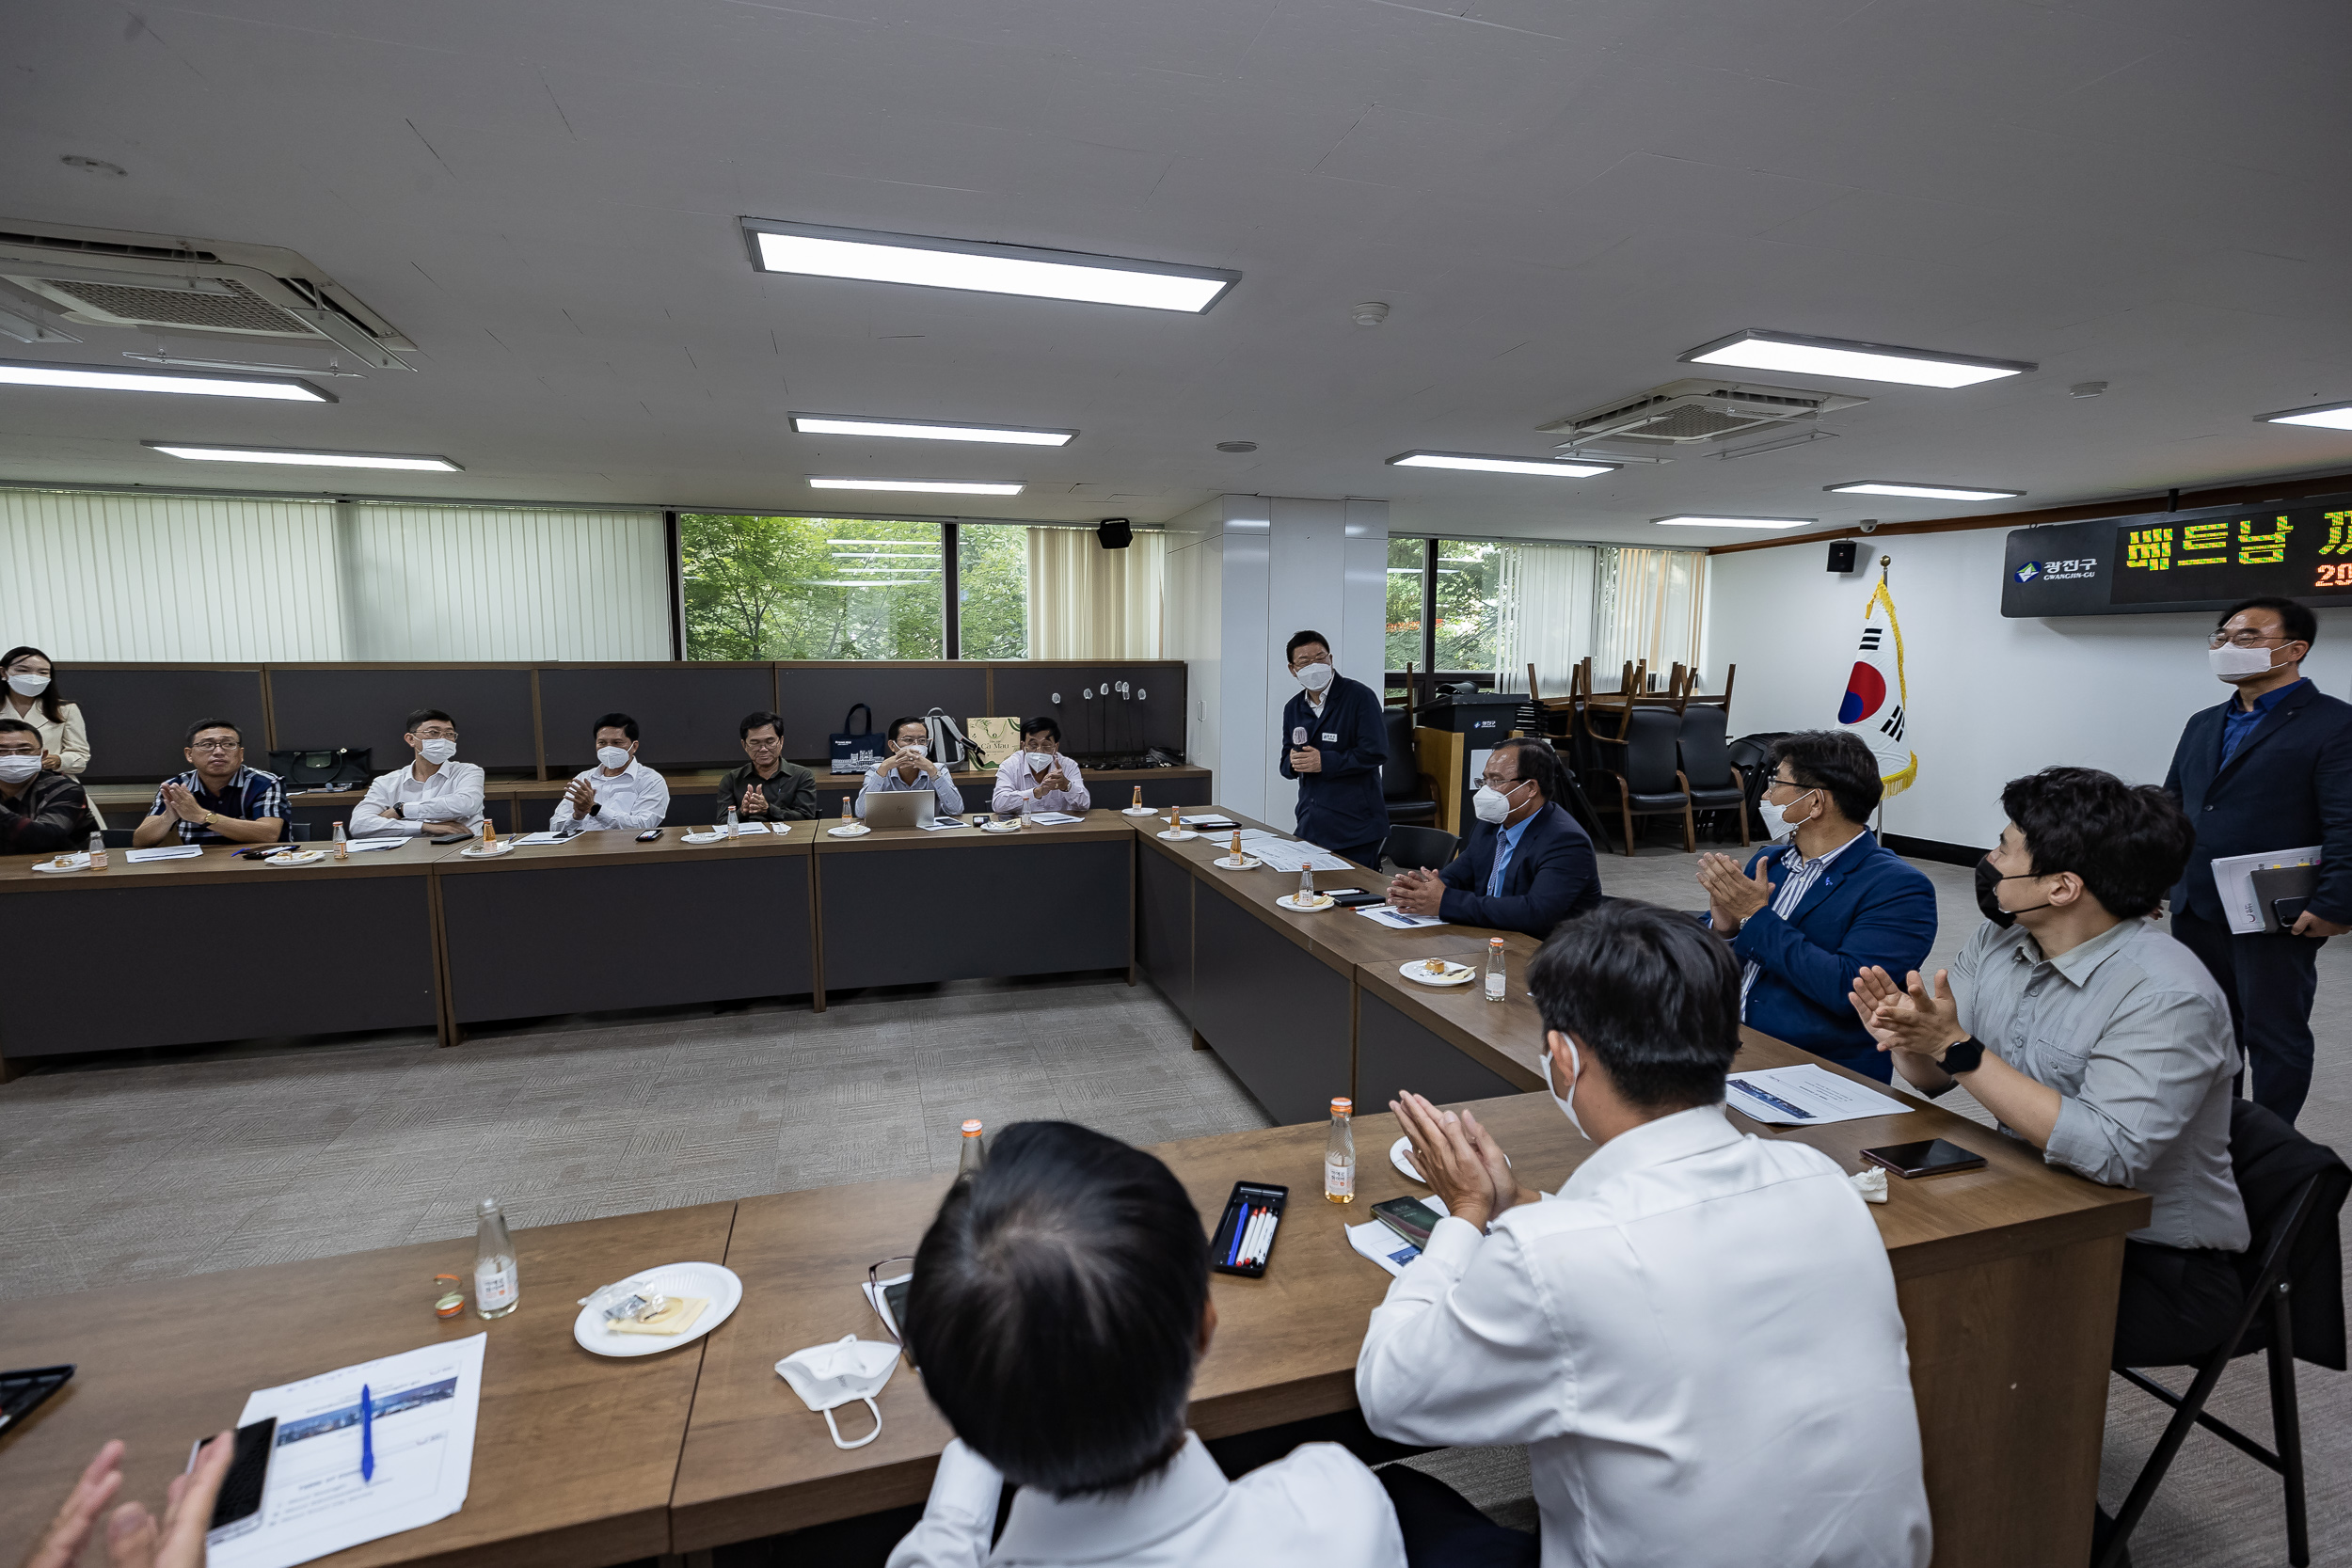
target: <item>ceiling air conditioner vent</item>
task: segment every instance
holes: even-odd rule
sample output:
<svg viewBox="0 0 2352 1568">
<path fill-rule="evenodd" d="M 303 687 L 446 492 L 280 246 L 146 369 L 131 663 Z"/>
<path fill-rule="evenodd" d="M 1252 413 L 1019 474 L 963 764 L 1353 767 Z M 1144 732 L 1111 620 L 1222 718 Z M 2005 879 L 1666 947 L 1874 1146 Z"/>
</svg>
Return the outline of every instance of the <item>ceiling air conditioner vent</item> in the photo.
<svg viewBox="0 0 2352 1568">
<path fill-rule="evenodd" d="M 297 252 L 275 247 L 0 220 L 0 283 L 62 309 L 70 322 L 146 331 L 320 341 L 378 369 L 411 369 L 395 355 L 415 352 L 415 344 Z"/>
<path fill-rule="evenodd" d="M 1856 405 L 1868 400 L 1850 395 L 1690 378 L 1671 383 L 1537 428 L 1543 432 L 1566 435 L 1565 447 L 1604 438 L 1677 445 L 1719 441 L 1763 428 L 1815 418 L 1823 413 Z"/>
</svg>

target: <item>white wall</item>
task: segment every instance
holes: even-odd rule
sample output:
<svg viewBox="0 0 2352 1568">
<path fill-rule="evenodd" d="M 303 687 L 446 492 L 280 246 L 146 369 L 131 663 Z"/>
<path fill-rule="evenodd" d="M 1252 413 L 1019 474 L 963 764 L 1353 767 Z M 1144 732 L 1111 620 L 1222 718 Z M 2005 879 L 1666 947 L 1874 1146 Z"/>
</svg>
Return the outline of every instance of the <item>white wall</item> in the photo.
<svg viewBox="0 0 2352 1568">
<path fill-rule="evenodd" d="M 1903 634 L 1913 746 L 1921 764 L 1917 783 L 1884 807 L 1883 826 L 1889 832 L 1979 847 L 1992 846 L 2004 820 L 1997 796 L 2007 780 L 2055 764 L 2091 765 L 2136 783 L 2162 783 L 2183 724 L 2193 711 L 2219 703 L 2228 691 L 2207 670 L 2205 639 L 2216 620 L 2212 614 L 2155 614 L 2008 620 L 1998 613 L 2007 529 L 1859 539 L 1868 570 L 1848 576 L 1825 571 L 1826 546 L 1819 542 L 1711 558 L 1706 662 L 1712 676 L 1736 662 L 1733 734 L 1833 725 L 1881 556 L 1891 556 L 1890 586 Z M 2320 610 L 2320 636 L 2305 672 L 2332 693 L 2352 686 L 2352 610 Z"/>
<path fill-rule="evenodd" d="M 1215 772 L 1219 767 L 1222 705 L 1221 679 L 1223 667 L 1221 638 L 1222 534 L 1221 505 L 1214 502 L 1168 526 L 1166 562 L 1166 637 L 1163 656 L 1186 662 L 1190 710 L 1186 716 L 1186 760 Z"/>
</svg>

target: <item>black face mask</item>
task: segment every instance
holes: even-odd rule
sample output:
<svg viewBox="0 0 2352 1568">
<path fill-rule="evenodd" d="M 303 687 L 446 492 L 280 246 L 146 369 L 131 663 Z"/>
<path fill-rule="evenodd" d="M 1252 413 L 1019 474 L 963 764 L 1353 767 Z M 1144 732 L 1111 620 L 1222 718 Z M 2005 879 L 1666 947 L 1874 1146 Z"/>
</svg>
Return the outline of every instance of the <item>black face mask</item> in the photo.
<svg viewBox="0 0 2352 1568">
<path fill-rule="evenodd" d="M 2029 875 L 2024 878 L 2003 877 L 1993 864 L 1988 854 L 1975 866 L 1975 895 L 1978 905 L 1984 916 L 1997 927 L 2005 929 L 2014 926 L 2017 913 L 2052 907 L 2049 901 L 2038 906 L 2028 906 L 2026 911 L 2014 911 L 2004 909 L 1998 904 L 1996 895 L 1998 885 L 2007 879 L 2031 879 Z"/>
</svg>

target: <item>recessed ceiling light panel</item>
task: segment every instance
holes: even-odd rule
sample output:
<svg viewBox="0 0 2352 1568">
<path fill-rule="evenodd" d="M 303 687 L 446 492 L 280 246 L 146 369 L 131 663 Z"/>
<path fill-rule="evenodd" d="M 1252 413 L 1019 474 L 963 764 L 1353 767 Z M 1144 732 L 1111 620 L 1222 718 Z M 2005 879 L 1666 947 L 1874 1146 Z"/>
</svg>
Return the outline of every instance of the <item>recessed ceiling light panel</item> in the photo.
<svg viewBox="0 0 2352 1568">
<path fill-rule="evenodd" d="M 1239 272 L 1029 247 L 746 218 L 741 222 L 755 267 L 760 271 L 884 282 L 1198 313 L 1212 308 L 1241 278 Z"/>
<path fill-rule="evenodd" d="M 2352 430 L 2352 402 L 2341 402 L 2256 416 L 2254 421 L 2326 428 Z"/>
<path fill-rule="evenodd" d="M 373 453 L 219 445 L 148 440 L 141 445 L 169 455 L 189 460 L 438 472 L 461 472 L 463 467 L 441 455 Z"/>
<path fill-rule="evenodd" d="M 1064 447 L 1079 433 L 1075 430 L 939 422 L 912 420 L 794 413 L 787 416 L 795 432 L 806 435 L 834 435 L 1054 447 Z"/>
<path fill-rule="evenodd" d="M 338 400 L 330 393 L 299 377 L 238 376 L 167 370 L 146 371 L 0 358 L 0 385 L 104 390 L 158 392 L 303 402 L 332 403 Z"/>
<path fill-rule="evenodd" d="M 1816 523 L 1820 519 L 1809 517 L 1770 517 L 1687 515 L 1676 515 L 1649 519 L 1655 525 L 1771 530 L 1784 530 Z"/>
<path fill-rule="evenodd" d="M 1958 500 L 1982 500 L 2023 497 L 2026 491 L 1983 488 L 1894 481 L 1861 481 L 1830 485 L 1823 488 L 1830 493 L 1869 495 Z"/>
<path fill-rule="evenodd" d="M 1409 451 L 1386 460 L 1391 466 L 1438 468 L 1500 473 L 1534 475 L 1555 478 L 1585 478 L 1614 471 L 1623 465 L 1579 460 L 1533 459 L 1505 455 L 1422 451 Z"/>
<path fill-rule="evenodd" d="M 880 479 L 839 477 L 810 477 L 807 482 L 814 489 L 885 491 L 1003 496 L 1020 495 L 1025 489 L 1021 483 L 944 481 L 911 479 Z"/>
<path fill-rule="evenodd" d="M 1686 362 L 1890 382 L 1951 388 L 2035 371 L 2035 364 L 1750 328 L 1703 345 L 1677 356 Z"/>
</svg>

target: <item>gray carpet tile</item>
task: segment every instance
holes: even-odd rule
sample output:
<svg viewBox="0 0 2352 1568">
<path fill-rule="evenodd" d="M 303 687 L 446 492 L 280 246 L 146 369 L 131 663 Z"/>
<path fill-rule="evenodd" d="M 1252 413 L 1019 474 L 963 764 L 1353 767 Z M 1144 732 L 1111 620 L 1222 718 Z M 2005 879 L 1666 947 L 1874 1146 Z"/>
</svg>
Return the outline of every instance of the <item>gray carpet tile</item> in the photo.
<svg viewBox="0 0 2352 1568">
<path fill-rule="evenodd" d="M 1068 1117 L 1140 1145 L 1264 1126 L 1268 1118 L 1213 1053 L 1190 1050 L 1190 1028 L 1151 988 L 1098 975 L 882 989 L 839 995 L 823 1015 L 779 1001 L 534 1020 L 480 1029 L 463 1049 L 442 1052 L 420 1030 L 323 1040 L 276 1040 L 54 1062 L 0 1089 L 0 1298 L 26 1297 L 471 1234 L 478 1197 L 496 1193 L 517 1227 L 952 1170 L 962 1118 Z M 2193 1434 L 2133 1546 L 2141 1568 L 2246 1568 L 2284 1560 L 2284 1529 L 2277 1481 L 2215 1437 Z M 2299 1367 L 2316 1562 L 2352 1562 L 2352 1378 Z M 2321 955 L 2318 1080 L 2299 1125 L 2323 1142 L 2352 1145 L 2352 945 L 2334 942 Z M 1534 1526 L 1524 1449 L 1449 1449 L 1408 1462 L 1448 1481 L 1502 1523 Z M 1681 909 L 1703 908 L 1690 855 L 1655 846 L 1598 859 L 1606 891 Z M 2119 1380 L 2112 1392 L 2101 1492 L 2113 1507 L 2162 1428 L 2160 1407 Z M 1920 863 L 1936 886 L 1943 927 L 1928 967 L 1945 964 L 1977 923 L 1968 868 Z M 2253 1433 L 2268 1433 L 2268 1396 L 2259 1362 L 2244 1360 L 2224 1378 L 2214 1410 Z M 1984 1120 L 1958 1092 L 1943 1103 Z"/>
</svg>

